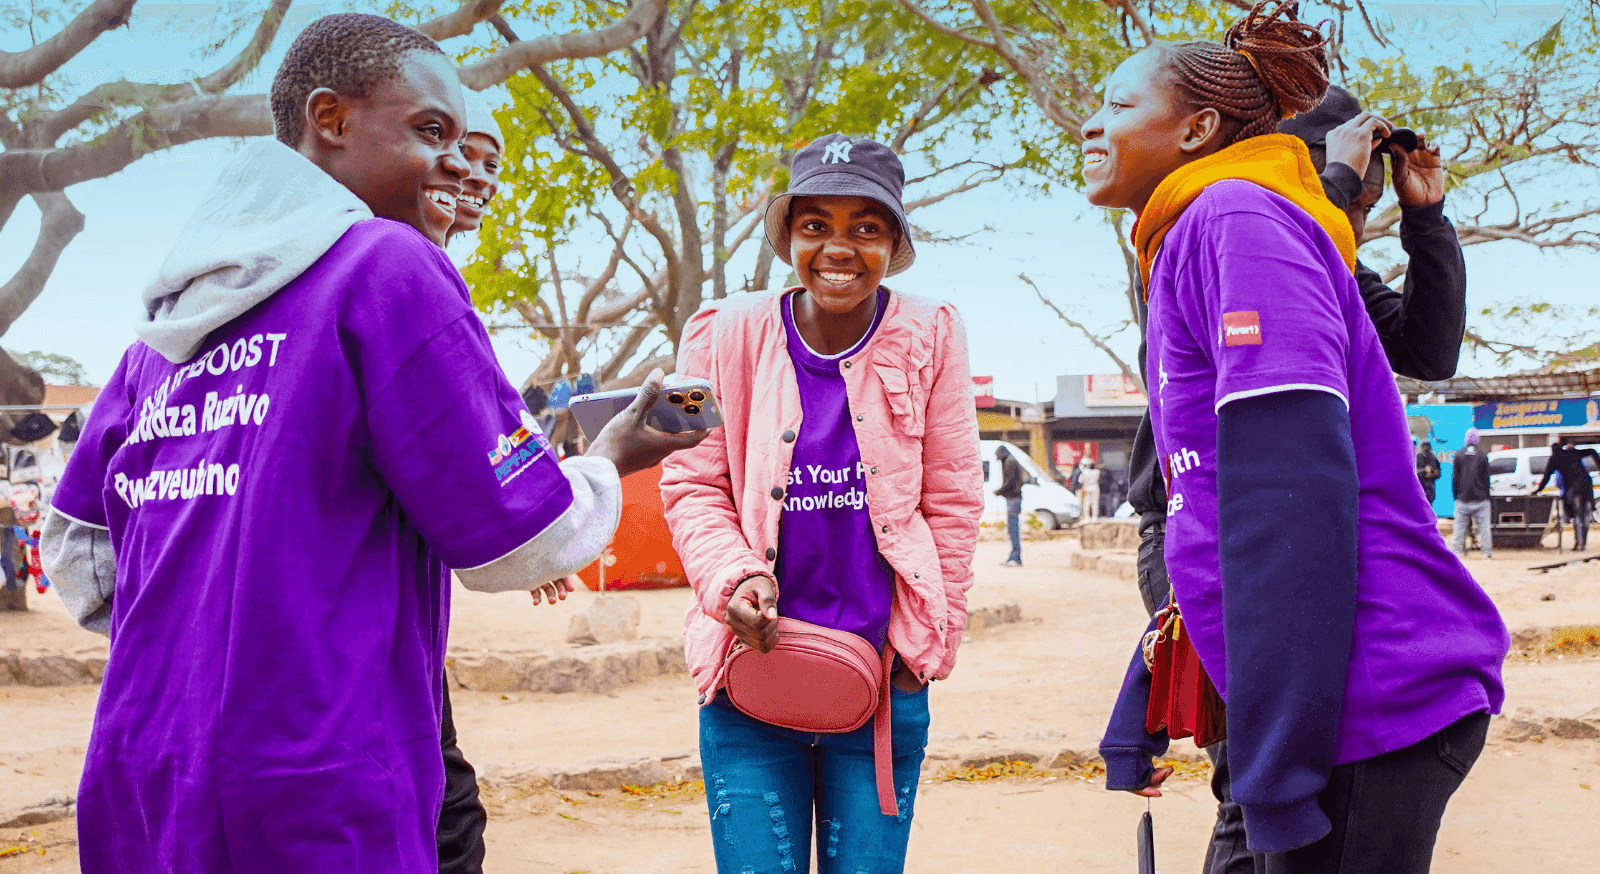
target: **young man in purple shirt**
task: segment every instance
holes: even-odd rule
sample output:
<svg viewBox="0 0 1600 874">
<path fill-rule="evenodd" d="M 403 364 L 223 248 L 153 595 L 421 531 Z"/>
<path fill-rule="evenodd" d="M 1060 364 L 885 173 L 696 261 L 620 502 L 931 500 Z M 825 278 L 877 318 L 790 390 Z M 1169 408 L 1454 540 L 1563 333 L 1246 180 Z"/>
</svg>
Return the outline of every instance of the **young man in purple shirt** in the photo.
<svg viewBox="0 0 1600 874">
<path fill-rule="evenodd" d="M 496 363 L 464 285 L 441 250 L 468 169 L 460 154 L 462 96 L 454 68 L 431 39 L 375 15 L 332 15 L 314 22 L 295 40 L 273 83 L 276 142 L 257 143 L 218 179 L 145 296 L 150 318 L 106 387 L 57 492 L 48 534 L 52 565 L 104 602 L 111 647 L 79 796 L 80 854 L 84 872 L 433 872 L 444 773 L 440 754 L 441 690 L 451 567 L 466 586 L 489 591 L 525 590 L 587 564 L 613 533 L 620 507 L 619 474 L 646 467 L 703 435 L 667 436 L 641 429 L 643 404 L 597 440 L 590 456 L 560 465 Z"/>
</svg>

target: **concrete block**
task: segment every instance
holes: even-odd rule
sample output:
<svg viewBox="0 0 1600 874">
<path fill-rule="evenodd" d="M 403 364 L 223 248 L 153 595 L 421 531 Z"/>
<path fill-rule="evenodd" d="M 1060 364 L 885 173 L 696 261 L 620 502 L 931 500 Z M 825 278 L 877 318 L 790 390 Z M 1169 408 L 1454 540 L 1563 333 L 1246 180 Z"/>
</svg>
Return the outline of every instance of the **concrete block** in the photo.
<svg viewBox="0 0 1600 874">
<path fill-rule="evenodd" d="M 645 757 L 604 757 L 591 760 L 573 768 L 554 770 L 551 775 L 551 784 L 559 790 L 596 791 L 615 789 L 628 785 L 646 786 L 669 781 L 675 775 L 661 760 Z"/>
<path fill-rule="evenodd" d="M 1003 750 L 991 750 L 968 755 L 962 758 L 960 763 L 962 767 L 981 768 L 992 764 L 1010 762 L 1022 762 L 1030 764 L 1038 764 L 1042 758 L 1040 753 L 1017 749 L 1005 749 Z"/>
<path fill-rule="evenodd" d="M 91 685 L 97 681 L 83 661 L 68 655 L 58 654 L 23 654 L 18 658 L 16 672 L 20 685 L 40 687 L 58 686 Z"/>
<path fill-rule="evenodd" d="M 641 615 L 641 609 L 638 600 L 630 596 L 606 595 L 593 600 L 584 613 L 574 617 L 569 627 L 567 642 L 582 645 L 604 644 L 637 639 Z"/>
<path fill-rule="evenodd" d="M 55 793 L 36 804 L 22 808 L 0 811 L 0 828 L 23 828 L 45 824 L 65 819 L 75 815 L 75 800 L 71 793 Z"/>
<path fill-rule="evenodd" d="M 1138 519 L 1102 519 L 1082 522 L 1077 526 L 1081 547 L 1085 550 L 1110 549 L 1137 550 L 1139 544 Z"/>
<path fill-rule="evenodd" d="M 529 665 L 525 659 L 497 654 L 485 654 L 473 656 L 458 656 L 447 659 L 456 681 L 465 689 L 484 692 L 512 692 L 527 688 Z"/>
</svg>

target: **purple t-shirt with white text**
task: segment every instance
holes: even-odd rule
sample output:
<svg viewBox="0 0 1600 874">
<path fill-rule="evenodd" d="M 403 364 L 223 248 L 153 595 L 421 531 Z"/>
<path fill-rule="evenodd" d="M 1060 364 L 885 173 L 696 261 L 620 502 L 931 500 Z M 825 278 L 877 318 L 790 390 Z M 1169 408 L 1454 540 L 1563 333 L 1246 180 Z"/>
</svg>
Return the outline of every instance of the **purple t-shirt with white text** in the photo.
<svg viewBox="0 0 1600 874">
<path fill-rule="evenodd" d="M 1508 647 L 1507 631 L 1492 601 L 1445 544 L 1414 472 L 1411 437 L 1391 370 L 1352 275 L 1329 236 L 1310 216 L 1283 198 L 1247 181 L 1231 180 L 1212 184 L 1188 207 L 1164 240 L 1152 272 L 1149 294 L 1147 373 L 1152 374 L 1150 413 L 1169 496 L 1165 541 L 1169 576 L 1197 652 L 1225 699 L 1227 694 L 1216 477 L 1218 410 L 1233 400 L 1308 389 L 1336 395 L 1348 408 L 1359 482 L 1357 599 L 1353 642 L 1334 765 L 1408 747 L 1472 712 L 1499 709 L 1504 697 L 1500 665 Z M 1319 536 L 1289 526 L 1284 538 Z"/>
<path fill-rule="evenodd" d="M 804 421 L 797 435 L 779 528 L 779 545 L 775 573 L 779 586 L 779 612 L 782 616 L 857 634 L 881 650 L 885 644 L 893 597 L 894 571 L 878 549 L 867 504 L 865 479 L 840 361 L 860 351 L 877 329 L 888 303 L 888 292 L 880 288 L 876 315 L 869 330 L 852 349 L 830 357 L 811 351 L 794 324 L 793 307 L 799 292 L 787 294 L 782 306 L 790 358 L 795 368 Z"/>
<path fill-rule="evenodd" d="M 100 398 L 54 498 L 57 512 L 109 531 L 118 568 L 111 618 L 111 645 L 78 799 L 84 872 L 437 872 L 435 836 L 443 789 L 440 730 L 450 568 L 490 563 L 536 535 L 569 508 L 573 496 L 556 458 L 498 365 L 460 277 L 439 249 L 406 225 L 374 218 L 355 225 L 305 273 L 256 308 L 213 332 L 195 358 L 176 366 L 142 343 L 128 350 Z"/>
</svg>

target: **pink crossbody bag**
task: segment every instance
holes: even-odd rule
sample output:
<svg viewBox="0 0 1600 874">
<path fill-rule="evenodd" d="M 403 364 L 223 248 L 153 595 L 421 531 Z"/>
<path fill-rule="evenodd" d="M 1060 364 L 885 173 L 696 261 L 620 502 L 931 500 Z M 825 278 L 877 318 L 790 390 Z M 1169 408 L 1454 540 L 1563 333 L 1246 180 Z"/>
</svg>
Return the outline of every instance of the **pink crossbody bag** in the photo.
<svg viewBox="0 0 1600 874">
<path fill-rule="evenodd" d="M 874 762 L 881 813 L 898 816 L 892 773 L 890 679 L 893 651 L 887 644 L 882 655 L 865 639 L 854 634 L 788 618 L 778 618 L 779 641 L 771 652 L 764 654 L 736 640 L 726 660 L 724 675 L 727 695 L 735 708 L 755 719 L 792 730 L 811 733 L 845 733 L 859 728 L 874 716 Z"/>
</svg>

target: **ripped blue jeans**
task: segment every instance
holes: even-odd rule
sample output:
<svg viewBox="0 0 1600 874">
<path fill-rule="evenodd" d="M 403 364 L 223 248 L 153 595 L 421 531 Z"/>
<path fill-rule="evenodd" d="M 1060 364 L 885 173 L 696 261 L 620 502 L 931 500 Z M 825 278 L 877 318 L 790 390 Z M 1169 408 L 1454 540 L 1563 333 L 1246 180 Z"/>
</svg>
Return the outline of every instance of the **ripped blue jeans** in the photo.
<svg viewBox="0 0 1600 874">
<path fill-rule="evenodd" d="M 880 810 L 874 772 L 872 722 L 845 734 L 810 734 L 785 729 L 753 719 L 735 709 L 720 692 L 715 702 L 700 708 L 700 747 L 718 874 L 809 874 L 814 820 L 819 874 L 899 874 L 903 872 L 919 775 L 929 732 L 928 690 L 908 694 L 891 686 L 894 785 L 899 804 L 899 816 L 885 816 Z"/>
</svg>

